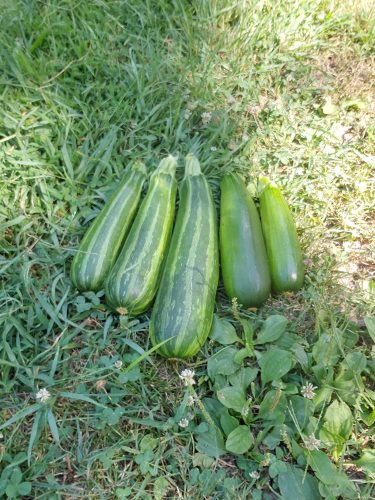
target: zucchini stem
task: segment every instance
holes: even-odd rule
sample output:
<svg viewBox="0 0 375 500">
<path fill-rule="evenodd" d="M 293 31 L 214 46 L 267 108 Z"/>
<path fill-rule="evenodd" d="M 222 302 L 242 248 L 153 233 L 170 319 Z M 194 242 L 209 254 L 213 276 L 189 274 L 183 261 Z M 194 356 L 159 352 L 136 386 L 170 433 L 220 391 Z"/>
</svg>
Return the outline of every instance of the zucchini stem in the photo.
<svg viewBox="0 0 375 500">
<path fill-rule="evenodd" d="M 185 177 L 190 176 L 194 176 L 202 174 L 200 164 L 197 158 L 192 154 L 188 154 L 185 158 Z"/>
</svg>

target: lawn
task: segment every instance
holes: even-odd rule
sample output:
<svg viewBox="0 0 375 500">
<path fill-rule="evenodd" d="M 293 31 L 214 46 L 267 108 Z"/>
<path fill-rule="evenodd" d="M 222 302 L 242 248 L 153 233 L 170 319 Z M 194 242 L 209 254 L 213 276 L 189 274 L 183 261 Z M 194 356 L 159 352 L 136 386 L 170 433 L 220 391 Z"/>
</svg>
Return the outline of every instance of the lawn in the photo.
<svg viewBox="0 0 375 500">
<path fill-rule="evenodd" d="M 374 241 L 375 91 L 375 13 L 372 1 L 207 0 L 203 1 L 99 0 L 0 0 L 0 282 L 0 498 L 79 499 L 243 498 L 262 499 L 372 498 L 375 479 L 374 425 L 375 421 L 375 280 Z M 136 318 L 115 314 L 107 307 L 102 292 L 78 294 L 69 278 L 71 260 L 90 221 L 96 216 L 130 161 L 143 159 L 150 173 L 167 153 L 179 156 L 177 179 L 183 178 L 183 157 L 191 151 L 198 156 L 218 204 L 220 179 L 227 170 L 241 173 L 255 197 L 259 175 L 267 175 L 279 184 L 291 207 L 305 256 L 306 272 L 304 287 L 297 293 L 271 297 L 259 310 L 247 310 L 227 299 L 219 283 L 216 327 L 200 354 L 186 362 L 165 360 L 151 350 L 148 334 L 149 313 Z"/>
</svg>

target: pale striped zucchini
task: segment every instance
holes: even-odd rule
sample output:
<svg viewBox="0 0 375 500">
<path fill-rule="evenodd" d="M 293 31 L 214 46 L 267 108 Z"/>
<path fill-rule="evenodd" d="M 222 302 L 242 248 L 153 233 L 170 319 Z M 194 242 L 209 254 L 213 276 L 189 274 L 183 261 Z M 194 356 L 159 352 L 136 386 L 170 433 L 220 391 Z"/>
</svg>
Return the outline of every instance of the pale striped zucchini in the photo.
<svg viewBox="0 0 375 500">
<path fill-rule="evenodd" d="M 125 308 L 130 315 L 136 315 L 146 311 L 155 296 L 159 282 L 161 266 L 166 253 L 172 227 L 175 209 L 175 203 L 177 186 L 175 178 L 176 160 L 170 156 L 161 161 L 158 167 L 151 177 L 148 191 L 141 205 L 125 243 L 110 273 L 105 287 L 107 300 L 115 308 Z"/>
<path fill-rule="evenodd" d="M 185 176 L 182 182 L 179 209 L 170 247 L 150 321 L 150 335 L 153 346 L 167 340 L 158 350 L 163 356 L 175 358 L 186 358 L 195 355 L 203 345 L 209 334 L 212 322 L 219 273 L 218 254 L 218 241 L 216 211 L 209 185 L 200 168 L 198 160 L 192 155 L 187 155 Z"/>
<path fill-rule="evenodd" d="M 81 291 L 96 291 L 101 288 L 118 255 L 119 251 L 133 219 L 140 199 L 143 184 L 146 178 L 146 169 L 142 162 L 136 162 L 125 174 L 107 203 L 86 232 L 73 260 L 71 268 L 71 278 L 74 285 Z"/>
</svg>

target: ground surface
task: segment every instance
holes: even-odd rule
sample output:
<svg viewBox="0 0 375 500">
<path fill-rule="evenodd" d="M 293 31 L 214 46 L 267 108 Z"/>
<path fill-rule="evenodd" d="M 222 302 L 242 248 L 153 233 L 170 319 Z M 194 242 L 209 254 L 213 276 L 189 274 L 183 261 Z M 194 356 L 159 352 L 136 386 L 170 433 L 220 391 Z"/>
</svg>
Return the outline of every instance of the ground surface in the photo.
<svg viewBox="0 0 375 500">
<path fill-rule="evenodd" d="M 374 12 L 370 2 L 300 1 L 143 1 L 4 0 L 0 1 L 0 225 L 1 229 L 0 350 L 0 498 L 235 498 L 370 498 L 374 479 L 374 319 L 374 261 L 370 246 L 374 241 L 373 175 L 375 163 Z M 181 158 L 190 151 L 197 153 L 218 200 L 218 181 L 229 168 L 243 174 L 254 193 L 258 174 L 267 174 L 281 185 L 292 209 L 306 257 L 306 286 L 297 294 L 271 298 L 257 313 L 235 308 L 219 288 L 217 314 L 235 326 L 239 341 L 227 323 L 221 323 L 213 338 L 190 363 L 168 362 L 155 355 L 142 356 L 150 348 L 147 332 L 149 314 L 133 321 L 110 313 L 101 294 L 77 294 L 69 279 L 70 261 L 88 223 L 100 209 L 128 162 L 142 157 L 151 171 L 166 153 L 178 154 Z M 178 375 L 185 367 L 195 371 L 195 385 L 186 388 Z M 44 404 L 35 395 L 44 388 L 52 395 Z M 314 386 L 315 399 L 308 399 L 308 382 Z M 179 179 L 184 168 L 180 159 Z"/>
</svg>

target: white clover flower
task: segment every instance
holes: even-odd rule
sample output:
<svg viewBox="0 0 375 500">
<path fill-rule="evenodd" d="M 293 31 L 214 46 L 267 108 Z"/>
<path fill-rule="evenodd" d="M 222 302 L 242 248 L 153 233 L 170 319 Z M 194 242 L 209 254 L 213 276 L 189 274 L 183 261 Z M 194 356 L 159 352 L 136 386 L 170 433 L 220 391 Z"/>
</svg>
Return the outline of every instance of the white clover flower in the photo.
<svg viewBox="0 0 375 500">
<path fill-rule="evenodd" d="M 236 98 L 232 95 L 230 95 L 227 100 L 227 103 L 230 105 L 235 103 L 236 102 Z"/>
<path fill-rule="evenodd" d="M 189 119 L 192 113 L 188 108 L 186 111 L 185 109 L 184 115 L 184 119 L 187 120 Z"/>
<path fill-rule="evenodd" d="M 260 478 L 260 473 L 257 471 L 253 471 L 249 473 L 249 475 L 251 478 L 256 480 Z"/>
<path fill-rule="evenodd" d="M 189 420 L 186 418 L 184 418 L 180 420 L 178 424 L 181 428 L 186 428 L 189 424 Z"/>
<path fill-rule="evenodd" d="M 51 395 L 49 391 L 45 388 L 41 388 L 36 394 L 36 400 L 40 402 L 45 403 L 50 399 Z"/>
<path fill-rule="evenodd" d="M 123 361 L 121 360 L 116 360 L 114 364 L 114 367 L 118 369 L 121 369 L 123 365 Z"/>
<path fill-rule="evenodd" d="M 195 400 L 194 396 L 190 395 L 189 396 L 187 402 L 187 406 L 193 406 L 195 404 Z"/>
<path fill-rule="evenodd" d="M 212 152 L 217 151 L 217 147 L 216 146 L 212 146 L 210 149 Z"/>
<path fill-rule="evenodd" d="M 195 384 L 196 383 L 194 379 L 195 373 L 195 371 L 194 370 L 186 369 L 182 371 L 180 375 L 180 379 L 183 381 L 185 386 L 190 386 Z"/>
<path fill-rule="evenodd" d="M 212 117 L 212 113 L 210 112 L 203 112 L 201 115 L 202 123 L 205 124 L 209 123 Z"/>
<path fill-rule="evenodd" d="M 318 450 L 321 443 L 321 442 L 319 439 L 315 438 L 314 434 L 310 434 L 305 441 L 305 446 L 308 450 L 312 451 L 314 450 Z"/>
<path fill-rule="evenodd" d="M 302 396 L 308 399 L 313 399 L 315 395 L 314 389 L 318 388 L 310 383 L 308 383 L 302 387 L 301 392 Z"/>
</svg>

